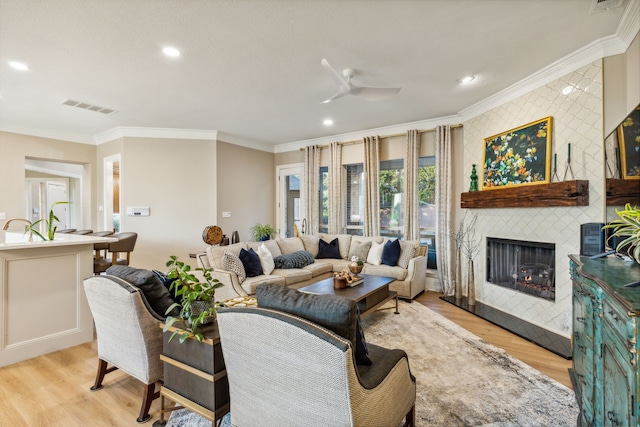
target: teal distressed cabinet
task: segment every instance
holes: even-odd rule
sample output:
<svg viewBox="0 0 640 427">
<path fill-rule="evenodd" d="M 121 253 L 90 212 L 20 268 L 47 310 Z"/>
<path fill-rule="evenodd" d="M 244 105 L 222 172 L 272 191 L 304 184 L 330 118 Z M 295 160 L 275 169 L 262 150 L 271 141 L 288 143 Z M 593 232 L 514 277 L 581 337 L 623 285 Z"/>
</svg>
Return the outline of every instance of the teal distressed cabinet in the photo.
<svg viewBox="0 0 640 427">
<path fill-rule="evenodd" d="M 584 426 L 640 426 L 638 414 L 638 400 L 640 381 L 638 366 L 638 316 L 640 312 L 640 287 L 624 286 L 640 281 L 640 266 L 627 263 L 613 257 L 593 260 L 585 257 L 571 255 L 570 260 L 571 275 L 573 282 L 573 360 L 570 374 L 581 409 L 580 424 Z"/>
</svg>

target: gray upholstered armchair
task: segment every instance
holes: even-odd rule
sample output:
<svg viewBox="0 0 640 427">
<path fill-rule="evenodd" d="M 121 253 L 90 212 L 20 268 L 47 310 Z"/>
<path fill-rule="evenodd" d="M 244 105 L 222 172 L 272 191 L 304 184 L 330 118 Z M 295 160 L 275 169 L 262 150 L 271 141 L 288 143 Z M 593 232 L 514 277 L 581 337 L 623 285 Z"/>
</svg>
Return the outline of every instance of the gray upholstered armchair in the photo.
<svg viewBox="0 0 640 427">
<path fill-rule="evenodd" d="M 158 316 L 147 304 L 139 288 L 124 280 L 114 276 L 95 276 L 84 280 L 84 287 L 95 323 L 98 345 L 98 370 L 95 383 L 91 390 L 101 389 L 104 375 L 118 368 L 141 381 L 145 386 L 138 422 L 144 422 L 150 418 L 149 409 L 152 402 L 159 394 L 154 385 L 163 378 L 163 365 L 159 357 L 162 352 L 162 331 L 159 325 L 163 318 Z M 108 364 L 113 365 L 108 369 Z"/>
<path fill-rule="evenodd" d="M 249 426 L 398 426 L 404 422 L 407 427 L 415 424 L 416 383 L 410 372 L 406 353 L 401 350 L 390 350 L 370 344 L 367 349 L 374 364 L 368 365 L 356 364 L 352 342 L 327 329 L 300 317 L 278 310 L 262 308 L 225 308 L 218 311 L 220 337 L 229 383 L 231 418 L 232 425 Z M 299 297 L 294 305 L 300 308 Z"/>
</svg>

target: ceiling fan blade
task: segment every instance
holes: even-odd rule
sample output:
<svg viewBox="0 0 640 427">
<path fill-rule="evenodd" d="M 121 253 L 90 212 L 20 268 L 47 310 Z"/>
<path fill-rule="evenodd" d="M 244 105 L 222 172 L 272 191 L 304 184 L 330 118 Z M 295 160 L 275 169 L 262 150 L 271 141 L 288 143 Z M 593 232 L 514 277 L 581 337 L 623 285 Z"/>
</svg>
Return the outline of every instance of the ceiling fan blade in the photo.
<svg viewBox="0 0 640 427">
<path fill-rule="evenodd" d="M 333 69 L 326 59 L 322 58 L 321 64 L 325 69 L 328 72 L 329 76 L 334 83 L 340 87 L 345 86 L 348 90 L 349 84 L 342 75 Z"/>
<path fill-rule="evenodd" d="M 345 96 L 349 94 L 350 92 L 349 90 L 345 91 L 343 91 L 339 90 L 335 95 L 330 98 L 326 100 L 321 102 L 322 103 L 328 103 L 333 101 L 337 99 Z"/>
<path fill-rule="evenodd" d="M 363 87 L 358 87 L 352 85 L 350 93 L 365 99 L 369 101 L 377 101 L 385 99 L 399 92 L 401 88 L 385 88 Z"/>
</svg>

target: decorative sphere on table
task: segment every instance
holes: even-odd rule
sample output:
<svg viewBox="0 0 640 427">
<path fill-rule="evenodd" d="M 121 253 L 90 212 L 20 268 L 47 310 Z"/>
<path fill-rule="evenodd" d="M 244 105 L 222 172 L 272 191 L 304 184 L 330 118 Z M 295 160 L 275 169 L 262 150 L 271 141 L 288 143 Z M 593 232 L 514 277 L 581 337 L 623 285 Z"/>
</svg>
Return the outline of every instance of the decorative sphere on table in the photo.
<svg viewBox="0 0 640 427">
<path fill-rule="evenodd" d="M 476 165 L 472 163 L 472 171 L 470 176 L 471 180 L 470 183 L 469 192 L 473 192 L 478 191 L 478 178 L 476 170 Z"/>
</svg>

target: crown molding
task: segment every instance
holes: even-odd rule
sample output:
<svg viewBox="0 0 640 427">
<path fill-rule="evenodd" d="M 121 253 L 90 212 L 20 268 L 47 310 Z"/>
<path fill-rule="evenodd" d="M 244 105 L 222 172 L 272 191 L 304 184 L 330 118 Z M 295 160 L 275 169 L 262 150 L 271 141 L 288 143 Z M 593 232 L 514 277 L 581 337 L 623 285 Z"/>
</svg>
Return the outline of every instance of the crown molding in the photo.
<svg viewBox="0 0 640 427">
<path fill-rule="evenodd" d="M 93 136 L 96 146 L 119 138 L 128 137 L 167 139 L 217 140 L 218 135 L 218 131 L 212 130 L 181 129 L 163 128 L 126 127 L 125 127 L 117 127 Z"/>
<path fill-rule="evenodd" d="M 327 145 L 333 142 L 344 142 L 358 140 L 364 137 L 374 135 L 378 135 L 382 137 L 402 133 L 412 129 L 432 129 L 440 125 L 461 123 L 462 118 L 459 114 L 449 116 L 412 122 L 401 124 L 375 128 L 359 131 L 299 141 L 276 145 L 274 152 L 279 153 L 298 150 L 311 145 Z"/>
<path fill-rule="evenodd" d="M 217 140 L 221 142 L 225 142 L 231 144 L 245 147 L 271 153 L 274 153 L 274 145 L 255 140 L 242 137 L 221 131 L 219 131 Z"/>
</svg>

